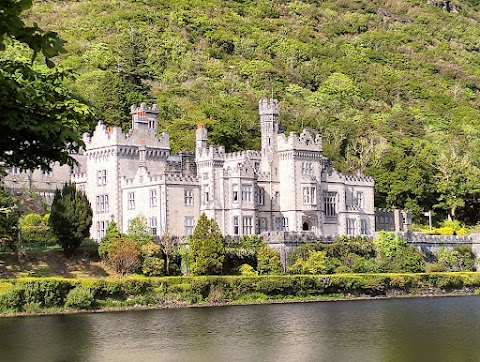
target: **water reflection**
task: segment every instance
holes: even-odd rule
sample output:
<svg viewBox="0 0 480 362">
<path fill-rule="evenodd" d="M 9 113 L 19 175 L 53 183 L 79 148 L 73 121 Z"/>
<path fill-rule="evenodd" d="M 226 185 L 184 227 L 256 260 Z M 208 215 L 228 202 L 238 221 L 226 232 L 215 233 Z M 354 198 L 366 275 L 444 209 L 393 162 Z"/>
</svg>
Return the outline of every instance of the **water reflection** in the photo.
<svg viewBox="0 0 480 362">
<path fill-rule="evenodd" d="M 480 337 L 480 297 L 456 297 L 448 298 L 388 300 L 298 304 L 200 308 L 74 315 L 7 318 L 0 319 L 0 355 L 2 361 L 241 361 L 423 361 L 480 360 L 480 348 L 476 343 Z"/>
</svg>

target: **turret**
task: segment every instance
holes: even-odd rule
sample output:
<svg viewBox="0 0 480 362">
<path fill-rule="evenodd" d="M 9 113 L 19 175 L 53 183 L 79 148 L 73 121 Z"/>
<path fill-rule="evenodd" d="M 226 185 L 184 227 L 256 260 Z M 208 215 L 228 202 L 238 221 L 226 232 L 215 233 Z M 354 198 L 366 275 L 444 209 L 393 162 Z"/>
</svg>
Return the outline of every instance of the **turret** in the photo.
<svg viewBox="0 0 480 362">
<path fill-rule="evenodd" d="M 202 150 L 207 149 L 207 142 L 208 132 L 204 124 L 198 124 L 196 132 L 196 153 L 202 152 Z"/>
<path fill-rule="evenodd" d="M 279 107 L 277 99 L 261 99 L 259 102 L 259 112 L 261 127 L 261 137 L 262 159 L 263 169 L 266 170 L 272 162 L 274 153 L 276 149 L 277 134 L 279 133 L 279 121 L 278 123 Z"/>
<path fill-rule="evenodd" d="M 132 130 L 137 130 L 148 131 L 157 132 L 157 124 L 158 106 L 154 103 L 151 108 L 147 106 L 146 103 L 141 103 L 139 107 L 135 105 L 131 105 L 132 123 Z"/>
</svg>

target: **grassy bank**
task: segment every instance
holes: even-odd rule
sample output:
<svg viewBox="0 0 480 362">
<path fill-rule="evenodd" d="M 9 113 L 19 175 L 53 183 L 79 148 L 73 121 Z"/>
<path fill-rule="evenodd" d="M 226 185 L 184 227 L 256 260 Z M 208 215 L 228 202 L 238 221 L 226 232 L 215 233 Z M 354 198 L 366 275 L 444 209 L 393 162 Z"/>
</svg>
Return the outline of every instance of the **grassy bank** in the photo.
<svg viewBox="0 0 480 362">
<path fill-rule="evenodd" d="M 235 276 L 175 277 L 149 278 L 145 277 L 72 279 L 58 278 L 25 278 L 5 280 L 0 281 L 0 311 L 7 315 L 20 312 L 33 313 L 84 310 L 97 310 L 113 308 L 168 306 L 190 306 L 231 303 L 235 304 L 310 300 L 417 295 L 431 295 L 449 293 L 474 293 L 480 286 L 480 273 L 464 272 L 460 273 L 375 274 L 342 274 L 311 276 L 298 275 L 245 277 Z"/>
</svg>

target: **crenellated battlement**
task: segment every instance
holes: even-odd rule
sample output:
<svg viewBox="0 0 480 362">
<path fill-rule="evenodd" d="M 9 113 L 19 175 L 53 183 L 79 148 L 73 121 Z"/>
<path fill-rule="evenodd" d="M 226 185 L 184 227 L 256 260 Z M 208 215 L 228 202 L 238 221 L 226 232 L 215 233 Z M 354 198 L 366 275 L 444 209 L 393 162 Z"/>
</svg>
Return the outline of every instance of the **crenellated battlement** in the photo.
<svg viewBox="0 0 480 362">
<path fill-rule="evenodd" d="M 103 148 L 110 146 L 122 146 L 137 147 L 143 143 L 148 148 L 152 148 L 170 150 L 170 138 L 168 132 L 163 132 L 159 138 L 154 130 L 146 132 L 136 129 L 131 129 L 125 134 L 120 127 L 112 126 L 106 126 L 103 122 L 98 122 L 93 133 L 93 134 L 84 133 L 83 140 L 87 151 L 92 149 Z"/>
<path fill-rule="evenodd" d="M 196 156 L 197 161 L 218 160 L 223 160 L 225 157 L 225 150 L 224 146 L 216 147 L 212 145 L 209 146 L 211 147 L 205 148 L 201 148 L 197 149 Z"/>
<path fill-rule="evenodd" d="M 322 143 L 322 138 L 320 134 L 318 134 L 314 137 L 308 130 L 303 130 L 299 136 L 296 132 L 291 132 L 287 137 L 284 133 L 277 135 L 277 143 L 279 151 L 288 150 L 295 150 L 299 149 L 320 152 L 323 150 Z"/>
<path fill-rule="evenodd" d="M 228 153 L 225 154 L 225 160 L 227 161 L 231 160 L 250 159 L 256 159 L 260 160 L 261 158 L 261 151 L 247 150 L 245 151 L 240 151 Z"/>
<path fill-rule="evenodd" d="M 156 114 L 158 114 L 158 108 L 157 104 L 153 104 L 151 107 L 146 105 L 147 104 L 143 102 L 139 105 L 141 106 L 132 105 L 131 108 L 131 114 L 142 115 L 142 112 Z"/>
<path fill-rule="evenodd" d="M 170 174 L 165 174 L 165 179 L 166 183 L 172 183 L 197 184 L 199 180 L 196 176 L 190 175 L 185 175 L 174 173 Z"/>
<path fill-rule="evenodd" d="M 279 113 L 279 107 L 278 100 L 271 98 L 269 99 L 263 99 L 259 100 L 259 114 L 260 116 L 265 115 L 278 115 Z"/>
<path fill-rule="evenodd" d="M 346 182 L 350 182 L 357 183 L 361 182 L 362 183 L 373 183 L 374 181 L 373 177 L 362 175 L 357 175 L 351 176 L 353 175 L 348 175 L 340 174 L 342 179 Z"/>
</svg>

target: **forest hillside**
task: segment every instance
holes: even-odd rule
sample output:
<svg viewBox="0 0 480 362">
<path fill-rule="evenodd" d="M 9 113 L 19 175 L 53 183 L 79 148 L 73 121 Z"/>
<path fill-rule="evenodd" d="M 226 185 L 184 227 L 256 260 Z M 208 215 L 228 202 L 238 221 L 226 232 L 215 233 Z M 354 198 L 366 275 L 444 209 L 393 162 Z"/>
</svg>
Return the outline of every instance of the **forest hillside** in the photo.
<svg viewBox="0 0 480 362">
<path fill-rule="evenodd" d="M 38 0 L 26 17 L 44 28 L 58 32 L 66 42 L 67 53 L 55 60 L 60 67 L 72 69 L 79 75 L 69 86 L 98 108 L 100 119 L 129 128 L 129 105 L 142 101 L 159 104 L 159 127 L 170 132 L 174 151 L 191 150 L 197 122 L 206 123 L 212 143 L 225 145 L 228 151 L 259 147 L 258 100 L 263 97 L 276 97 L 281 103 L 281 121 L 287 132 L 308 128 L 323 135 L 325 153 L 342 172 L 362 172 L 375 177 L 379 206 L 410 208 L 417 215 L 432 208 L 439 217 L 451 216 L 472 224 L 478 221 L 477 209 L 480 201 L 480 0 L 435 1 L 428 0 L 306 0 L 302 1 L 240 0 L 91 0 L 65 1 Z"/>
</svg>

